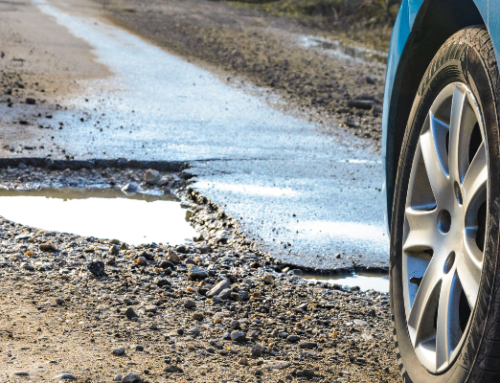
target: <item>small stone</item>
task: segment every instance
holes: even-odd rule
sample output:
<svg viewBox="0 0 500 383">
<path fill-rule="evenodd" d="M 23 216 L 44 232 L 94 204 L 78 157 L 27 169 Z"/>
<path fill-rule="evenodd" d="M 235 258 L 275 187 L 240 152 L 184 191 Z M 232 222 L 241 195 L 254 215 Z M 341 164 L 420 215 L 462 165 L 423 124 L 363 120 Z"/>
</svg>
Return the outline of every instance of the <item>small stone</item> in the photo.
<svg viewBox="0 0 500 383">
<path fill-rule="evenodd" d="M 193 301 L 189 300 L 185 300 L 183 304 L 186 309 L 191 309 L 196 307 L 196 303 Z"/>
<path fill-rule="evenodd" d="M 125 351 L 126 351 L 124 347 L 120 347 L 116 349 L 115 349 L 112 351 L 113 355 L 117 356 L 121 356 L 125 355 Z"/>
<path fill-rule="evenodd" d="M 160 174 L 157 170 L 151 169 L 149 169 L 145 172 L 144 177 L 144 181 L 148 183 L 148 184 L 155 185 L 158 183 L 161 178 Z"/>
<path fill-rule="evenodd" d="M 134 310 L 130 307 L 125 311 L 125 315 L 128 319 L 132 319 L 138 317 L 138 316 Z"/>
<path fill-rule="evenodd" d="M 105 266 L 103 262 L 101 261 L 91 261 L 87 266 L 87 268 L 93 275 L 98 277 L 106 275 L 105 270 Z"/>
<path fill-rule="evenodd" d="M 28 263 L 29 262 L 25 262 L 21 264 L 21 268 L 22 268 L 29 271 L 33 271 L 34 269 L 35 268 Z"/>
<path fill-rule="evenodd" d="M 25 256 L 30 257 L 34 255 L 34 252 L 31 250 L 29 250 L 25 252 Z"/>
<path fill-rule="evenodd" d="M 274 284 L 274 276 L 270 274 L 266 274 L 262 279 L 263 280 L 265 284 L 271 285 Z"/>
<path fill-rule="evenodd" d="M 36 99 L 32 98 L 26 98 L 25 103 L 28 105 L 35 105 L 36 103 Z"/>
<path fill-rule="evenodd" d="M 295 343 L 301 340 L 301 337 L 296 335 L 290 335 L 286 338 L 287 340 L 287 341 L 291 343 Z"/>
<path fill-rule="evenodd" d="M 65 305 L 64 304 L 64 300 L 62 299 L 58 298 L 55 300 L 55 304 L 59 306 Z"/>
<path fill-rule="evenodd" d="M 229 299 L 231 295 L 232 291 L 230 288 L 229 288 L 222 290 L 222 291 L 218 296 L 220 299 L 225 300 Z"/>
<path fill-rule="evenodd" d="M 56 380 L 76 380 L 76 377 L 73 375 L 69 373 L 64 373 L 59 375 L 54 378 Z"/>
<path fill-rule="evenodd" d="M 49 242 L 50 243 L 45 243 L 40 245 L 39 248 L 41 251 L 46 252 L 57 252 L 57 248 L 54 244 Z"/>
<path fill-rule="evenodd" d="M 313 349 L 317 347 L 317 343 L 315 342 L 303 342 L 299 344 L 299 347 L 305 349 Z"/>
<path fill-rule="evenodd" d="M 238 361 L 238 364 L 244 366 L 248 366 L 248 362 L 247 358 L 244 357 L 242 358 Z"/>
<path fill-rule="evenodd" d="M 365 78 L 365 79 L 368 84 L 372 84 L 372 85 L 376 83 L 376 80 L 371 77 L 367 75 Z"/>
<path fill-rule="evenodd" d="M 231 329 L 236 330 L 241 328 L 240 322 L 237 320 L 233 320 L 230 325 Z"/>
<path fill-rule="evenodd" d="M 113 255 L 118 255 L 120 250 L 120 247 L 116 244 L 114 245 L 113 245 L 109 248 L 109 252 Z"/>
<path fill-rule="evenodd" d="M 183 373 L 183 371 L 180 367 L 172 365 L 165 369 L 165 372 L 170 373 Z"/>
<path fill-rule="evenodd" d="M 198 280 L 207 278 L 209 276 L 207 271 L 197 266 L 193 266 L 189 269 L 188 276 L 189 278 L 193 280 Z"/>
<path fill-rule="evenodd" d="M 173 263 L 169 261 L 165 260 L 163 260 L 159 263 L 159 267 L 163 269 L 167 269 L 169 268 L 173 270 L 175 267 Z"/>
<path fill-rule="evenodd" d="M 145 312 L 147 313 L 151 312 L 152 313 L 156 313 L 158 308 L 156 305 L 148 305 L 146 306 L 145 307 Z"/>
<path fill-rule="evenodd" d="M 181 261 L 179 256 L 174 250 L 170 249 L 169 249 L 166 255 L 165 259 L 175 264 L 179 264 L 180 262 Z"/>
<path fill-rule="evenodd" d="M 140 345 L 136 345 L 135 347 L 135 351 L 141 352 L 144 351 L 144 346 Z"/>
<path fill-rule="evenodd" d="M 138 191 L 138 187 L 137 184 L 130 182 L 132 183 L 128 183 L 121 189 L 125 194 L 130 195 L 134 194 Z"/>
<path fill-rule="evenodd" d="M 193 313 L 193 316 L 192 316 L 194 320 L 198 321 L 202 321 L 204 318 L 204 314 L 199 312 L 197 312 Z"/>
<path fill-rule="evenodd" d="M 185 245 L 180 245 L 176 247 L 176 250 L 178 253 L 185 254 L 189 253 L 189 247 Z"/>
<path fill-rule="evenodd" d="M 136 259 L 136 264 L 140 266 L 147 266 L 148 263 L 145 257 L 141 256 Z"/>
<path fill-rule="evenodd" d="M 184 329 L 181 328 L 176 330 L 177 334 L 181 336 L 184 335 Z"/>
<path fill-rule="evenodd" d="M 362 320 L 356 319 L 355 320 L 354 318 L 353 323 L 356 325 L 360 326 L 365 327 L 369 325 L 368 322 Z"/>
<path fill-rule="evenodd" d="M 141 383 L 142 381 L 142 380 L 138 374 L 134 373 L 129 373 L 125 375 L 122 380 L 122 383 Z"/>
<path fill-rule="evenodd" d="M 24 371 L 15 371 L 14 374 L 16 376 L 28 377 L 29 375 L 29 373 Z"/>
<path fill-rule="evenodd" d="M 201 331 L 199 328 L 193 328 L 189 330 L 188 333 L 189 334 L 193 336 L 197 336 L 200 335 Z"/>
<path fill-rule="evenodd" d="M 172 284 L 166 279 L 159 279 L 157 283 L 158 287 L 170 286 Z"/>
<path fill-rule="evenodd" d="M 163 186 L 168 184 L 170 180 L 168 177 L 163 176 L 157 183 L 158 186 Z"/>
<path fill-rule="evenodd" d="M 231 285 L 229 280 L 228 279 L 224 279 L 216 284 L 207 294 L 207 297 L 212 297 L 218 295 L 224 290 L 230 288 Z"/>
<path fill-rule="evenodd" d="M 231 332 L 231 340 L 235 342 L 244 342 L 248 340 L 245 333 L 241 331 L 235 331 Z"/>
<path fill-rule="evenodd" d="M 113 381 L 120 382 L 122 381 L 122 375 L 120 374 L 116 374 L 113 379 Z"/>
<path fill-rule="evenodd" d="M 252 358 L 257 358 L 261 357 L 265 349 L 265 348 L 259 345 L 255 345 L 252 347 L 251 354 Z"/>
</svg>

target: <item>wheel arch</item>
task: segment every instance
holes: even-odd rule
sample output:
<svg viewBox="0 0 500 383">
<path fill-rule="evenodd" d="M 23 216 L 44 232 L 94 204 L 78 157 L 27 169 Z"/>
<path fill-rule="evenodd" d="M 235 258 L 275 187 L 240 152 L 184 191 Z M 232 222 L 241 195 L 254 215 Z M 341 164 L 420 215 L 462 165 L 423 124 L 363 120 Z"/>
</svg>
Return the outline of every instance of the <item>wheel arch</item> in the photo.
<svg viewBox="0 0 500 383">
<path fill-rule="evenodd" d="M 472 25 L 485 24 L 480 12 L 473 0 L 424 0 L 420 8 L 402 53 L 397 70 L 392 80 L 393 84 L 388 112 L 388 116 L 386 129 L 387 133 L 385 141 L 385 154 L 387 201 L 387 216 L 389 226 L 391 221 L 394 186 L 403 138 L 405 133 L 406 125 L 419 84 L 428 66 L 439 49 L 446 40 L 461 29 Z"/>
</svg>

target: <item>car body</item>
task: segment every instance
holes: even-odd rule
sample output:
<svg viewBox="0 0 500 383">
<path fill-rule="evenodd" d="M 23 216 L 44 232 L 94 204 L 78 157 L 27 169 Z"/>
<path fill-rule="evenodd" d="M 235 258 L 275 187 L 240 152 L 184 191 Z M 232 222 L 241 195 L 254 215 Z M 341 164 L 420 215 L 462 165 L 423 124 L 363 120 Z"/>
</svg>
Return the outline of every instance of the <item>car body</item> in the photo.
<svg viewBox="0 0 500 383">
<path fill-rule="evenodd" d="M 395 23 L 389 51 L 387 67 L 383 115 L 383 156 L 386 175 L 385 186 L 387 200 L 386 221 L 390 226 L 395 179 L 402 141 L 412 105 L 420 82 L 427 67 L 440 47 L 448 38 L 461 29 L 470 26 L 480 24 L 486 25 L 491 37 L 497 59 L 500 51 L 500 1 L 492 0 L 403 0 Z"/>
</svg>

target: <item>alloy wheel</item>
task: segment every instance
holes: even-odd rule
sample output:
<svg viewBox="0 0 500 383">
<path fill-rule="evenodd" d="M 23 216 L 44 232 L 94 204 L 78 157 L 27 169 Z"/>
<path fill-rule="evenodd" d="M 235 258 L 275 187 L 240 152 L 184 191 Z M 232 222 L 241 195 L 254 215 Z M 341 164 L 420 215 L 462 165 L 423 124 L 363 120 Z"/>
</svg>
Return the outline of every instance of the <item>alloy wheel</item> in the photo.
<svg viewBox="0 0 500 383">
<path fill-rule="evenodd" d="M 451 83 L 440 92 L 431 105 L 419 138 L 411 170 L 405 207 L 402 248 L 403 252 L 403 286 L 408 333 L 416 355 L 423 366 L 432 373 L 442 373 L 451 365 L 459 353 L 477 298 L 482 272 L 487 220 L 488 156 L 484 128 L 479 107 L 470 89 L 464 83 Z"/>
</svg>

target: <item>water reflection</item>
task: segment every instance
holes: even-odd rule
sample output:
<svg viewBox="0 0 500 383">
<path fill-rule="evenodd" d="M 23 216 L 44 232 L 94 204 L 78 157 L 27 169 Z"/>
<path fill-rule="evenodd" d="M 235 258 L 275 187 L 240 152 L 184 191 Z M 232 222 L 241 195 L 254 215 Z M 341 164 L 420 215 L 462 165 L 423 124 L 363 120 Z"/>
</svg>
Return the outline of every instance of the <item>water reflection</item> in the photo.
<svg viewBox="0 0 500 383">
<path fill-rule="evenodd" d="M 18 190 L 0 190 L 0 214 L 11 221 L 50 231 L 66 232 L 84 236 L 93 236 L 98 238 L 117 239 L 130 244 L 155 243 L 183 244 L 197 234 L 187 221 L 187 210 L 182 208 L 179 200 L 173 195 L 154 195 L 139 193 L 127 196 L 118 189 L 111 188 L 101 189 L 65 188 L 64 189 Z"/>
<path fill-rule="evenodd" d="M 301 275 L 301 277 L 310 281 L 319 281 L 331 284 L 338 284 L 342 286 L 348 285 L 351 288 L 357 286 L 363 291 L 372 290 L 386 293 L 389 292 L 389 280 L 387 274 L 375 273 L 351 273 L 353 274 L 325 275 L 321 275 L 307 274 Z"/>
</svg>

